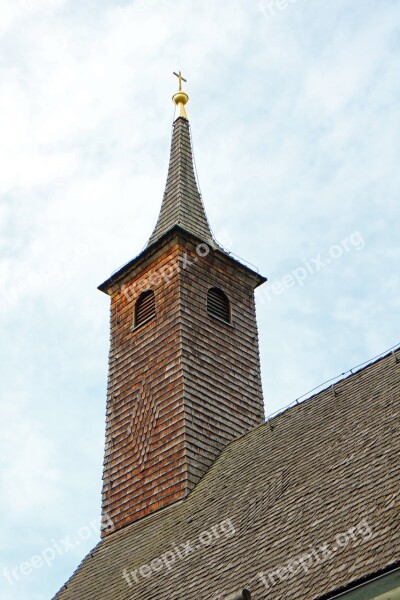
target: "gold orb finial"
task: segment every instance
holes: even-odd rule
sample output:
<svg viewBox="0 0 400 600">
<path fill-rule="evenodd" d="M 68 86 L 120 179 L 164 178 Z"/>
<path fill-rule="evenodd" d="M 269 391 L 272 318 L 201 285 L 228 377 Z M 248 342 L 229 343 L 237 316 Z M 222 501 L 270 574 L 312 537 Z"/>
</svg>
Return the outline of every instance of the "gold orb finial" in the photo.
<svg viewBox="0 0 400 600">
<path fill-rule="evenodd" d="M 186 109 L 185 111 L 185 106 L 189 99 L 188 95 L 182 91 L 182 81 L 187 82 L 187 81 L 182 75 L 181 71 L 177 72 L 179 73 L 174 72 L 173 74 L 178 77 L 179 85 L 178 92 L 173 95 L 172 99 L 176 106 L 175 120 L 179 117 L 187 118 Z"/>
</svg>

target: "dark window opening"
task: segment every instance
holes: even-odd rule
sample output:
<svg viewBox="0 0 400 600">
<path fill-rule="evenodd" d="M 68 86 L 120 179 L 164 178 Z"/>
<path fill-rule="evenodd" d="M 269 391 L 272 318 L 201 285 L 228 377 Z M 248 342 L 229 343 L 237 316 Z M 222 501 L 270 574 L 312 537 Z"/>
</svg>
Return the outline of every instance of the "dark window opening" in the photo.
<svg viewBox="0 0 400 600">
<path fill-rule="evenodd" d="M 153 291 L 149 290 L 142 293 L 139 297 L 136 303 L 135 308 L 135 319 L 134 323 L 135 327 L 137 327 L 142 324 L 150 320 L 155 317 L 155 296 Z"/>
<path fill-rule="evenodd" d="M 207 311 L 210 315 L 219 319 L 227 323 L 231 323 L 231 311 L 229 299 L 223 291 L 217 288 L 212 288 L 208 291 L 207 302 Z"/>
</svg>

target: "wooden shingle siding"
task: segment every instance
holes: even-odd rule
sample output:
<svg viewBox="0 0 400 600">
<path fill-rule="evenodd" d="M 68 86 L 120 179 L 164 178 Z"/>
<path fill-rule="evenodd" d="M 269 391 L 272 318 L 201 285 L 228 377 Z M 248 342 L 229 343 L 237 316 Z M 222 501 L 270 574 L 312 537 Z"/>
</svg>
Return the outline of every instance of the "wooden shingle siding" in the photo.
<svg viewBox="0 0 400 600">
<path fill-rule="evenodd" d="M 136 271 L 134 267 L 111 289 L 111 331 L 103 491 L 103 510 L 119 528 L 165 506 L 185 498 L 227 444 L 263 421 L 263 409 L 254 304 L 254 286 L 258 284 L 257 278 L 231 259 L 211 250 L 207 256 L 201 257 L 196 253 L 197 241 L 188 236 L 176 234 L 171 242 L 164 244 Z M 169 277 L 154 277 L 155 317 L 136 329 L 133 317 L 137 302 L 150 275 L 164 270 Z M 232 326 L 215 319 L 207 313 L 207 292 L 213 285 L 227 291 L 232 302 Z"/>
<path fill-rule="evenodd" d="M 142 291 L 138 284 L 150 273 L 174 261 L 177 256 L 177 249 L 167 248 L 163 254 L 150 263 L 139 273 L 125 280 L 124 285 L 112 293 L 111 308 L 111 345 L 110 349 L 103 490 L 103 511 L 120 527 L 185 496 L 186 485 L 184 435 L 183 386 L 181 371 L 181 351 L 179 342 L 178 283 L 177 274 L 173 275 L 168 284 L 161 278 L 153 290 L 157 301 L 156 317 L 137 329 L 133 328 L 133 318 L 136 302 Z"/>
<path fill-rule="evenodd" d="M 182 289 L 182 329 L 185 411 L 187 418 L 187 429 L 188 449 L 192 484 L 197 482 L 204 469 L 210 466 L 224 447 L 230 442 L 263 422 L 264 415 L 254 297 L 254 278 L 238 268 L 232 268 L 231 260 L 212 250 L 206 257 L 198 257 L 194 244 L 187 244 L 180 249 L 187 253 L 193 267 L 180 273 Z M 210 287 L 221 289 L 226 293 L 231 304 L 232 324 L 227 324 L 208 315 L 207 300 Z"/>
</svg>

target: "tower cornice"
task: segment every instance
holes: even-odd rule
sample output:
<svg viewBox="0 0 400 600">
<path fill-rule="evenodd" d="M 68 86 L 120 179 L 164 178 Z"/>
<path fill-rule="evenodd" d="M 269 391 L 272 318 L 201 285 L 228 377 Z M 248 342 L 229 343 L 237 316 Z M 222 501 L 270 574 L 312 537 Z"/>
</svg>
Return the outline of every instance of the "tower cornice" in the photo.
<svg viewBox="0 0 400 600">
<path fill-rule="evenodd" d="M 176 238 L 182 241 L 192 243 L 197 246 L 201 246 L 209 251 L 214 252 L 222 257 L 235 268 L 247 275 L 254 281 L 254 289 L 266 282 L 267 278 L 255 270 L 244 264 L 219 247 L 210 247 L 200 238 L 187 231 L 177 224 L 155 242 L 147 246 L 141 253 L 124 265 L 98 286 L 98 289 L 108 295 L 111 295 L 124 281 L 127 276 L 139 271 L 145 267 L 146 263 L 151 261 L 157 253 L 162 252 L 164 248 Z"/>
</svg>

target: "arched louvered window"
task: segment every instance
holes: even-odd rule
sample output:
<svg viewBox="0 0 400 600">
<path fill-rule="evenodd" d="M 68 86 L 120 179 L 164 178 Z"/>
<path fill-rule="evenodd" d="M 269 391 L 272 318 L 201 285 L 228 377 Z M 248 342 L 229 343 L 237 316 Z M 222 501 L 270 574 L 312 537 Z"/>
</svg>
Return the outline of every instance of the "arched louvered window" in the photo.
<svg viewBox="0 0 400 600">
<path fill-rule="evenodd" d="M 231 312 L 229 299 L 223 291 L 217 288 L 212 288 L 208 291 L 207 302 L 207 312 L 211 315 L 227 323 L 231 323 Z"/>
<path fill-rule="evenodd" d="M 142 293 L 139 297 L 136 303 L 135 308 L 135 320 L 134 324 L 136 328 L 137 327 L 142 324 L 154 318 L 155 314 L 155 296 L 153 290 L 147 290 Z"/>
</svg>

